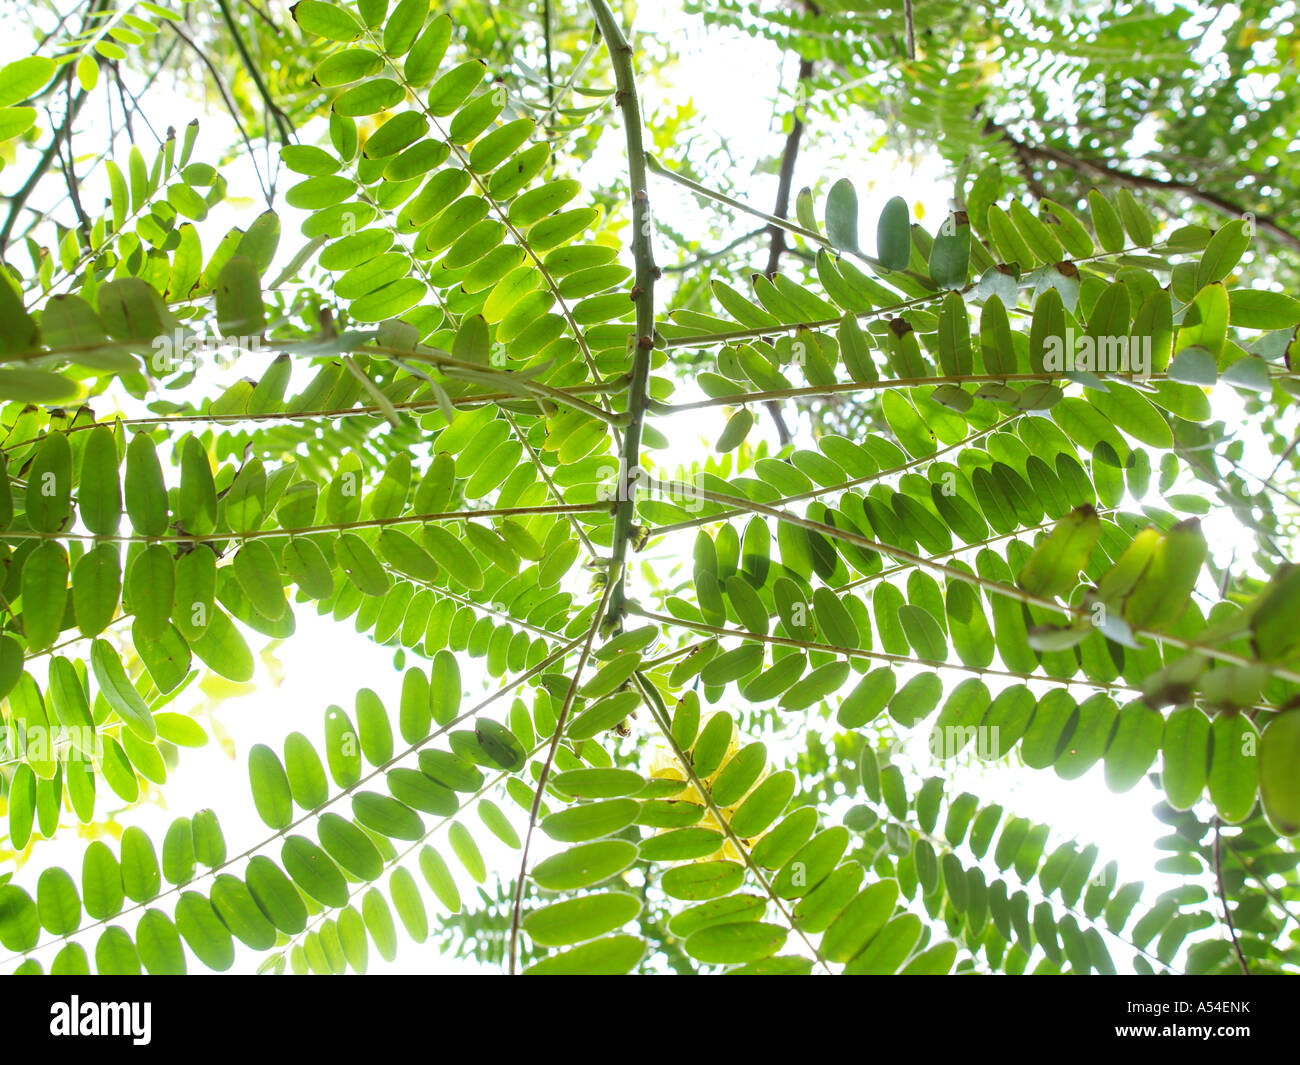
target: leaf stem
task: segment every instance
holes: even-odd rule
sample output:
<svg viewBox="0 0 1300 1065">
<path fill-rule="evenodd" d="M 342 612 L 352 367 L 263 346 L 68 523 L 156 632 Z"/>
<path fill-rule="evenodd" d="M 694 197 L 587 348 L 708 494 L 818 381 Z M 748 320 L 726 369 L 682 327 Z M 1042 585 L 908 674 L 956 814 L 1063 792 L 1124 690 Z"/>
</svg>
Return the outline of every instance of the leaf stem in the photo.
<svg viewBox="0 0 1300 1065">
<path fill-rule="evenodd" d="M 557 717 L 547 754 L 538 776 L 523 844 L 519 871 L 516 881 L 511 917 L 508 968 L 510 975 L 515 975 L 517 962 L 517 944 L 521 921 L 523 897 L 531 842 L 545 789 L 577 692 L 581 675 L 591 654 L 596 636 L 601 628 L 601 619 L 611 594 L 613 582 L 607 582 L 587 633 L 581 639 L 585 641 L 572 675 L 561 710 Z"/>
<path fill-rule="evenodd" d="M 10 529 L 0 533 L 0 543 L 11 540 L 80 540 L 111 543 L 213 543 L 259 539 L 272 539 L 368 528 L 379 528 L 420 523 L 480 518 L 568 514 L 609 510 L 609 503 L 596 502 L 466 510 L 424 514 L 401 515 L 389 518 L 375 518 L 291 528 L 274 528 L 250 530 L 241 532 L 226 531 L 203 534 L 147 535 L 139 534 L 105 535 L 69 532 L 40 532 L 33 530 Z"/>
<path fill-rule="evenodd" d="M 652 489 L 671 492 L 692 493 L 706 500 L 734 506 L 741 510 L 769 517 L 894 558 L 901 562 L 933 571 L 1001 596 L 1068 616 L 1084 614 L 1083 608 L 1066 604 L 999 581 L 989 579 L 895 546 L 881 543 L 856 533 L 739 497 L 722 494 L 678 482 L 661 480 L 646 471 L 639 471 L 638 479 Z M 1172 634 L 1134 626 L 1132 632 L 1160 643 L 1236 665 L 1255 666 L 1260 663 L 1255 659 Z M 1269 669 L 1275 676 L 1300 684 L 1300 672 L 1270 664 Z"/>
</svg>

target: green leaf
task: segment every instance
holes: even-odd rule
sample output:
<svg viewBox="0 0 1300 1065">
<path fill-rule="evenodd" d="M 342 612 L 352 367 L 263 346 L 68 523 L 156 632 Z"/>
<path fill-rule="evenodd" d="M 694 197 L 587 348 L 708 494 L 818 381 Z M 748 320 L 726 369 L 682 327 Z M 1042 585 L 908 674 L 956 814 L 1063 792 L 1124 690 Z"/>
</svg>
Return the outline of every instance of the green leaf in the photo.
<svg viewBox="0 0 1300 1065">
<path fill-rule="evenodd" d="M 131 826 L 124 830 L 121 841 L 120 854 L 122 880 L 126 896 L 135 902 L 145 902 L 156 895 L 161 885 L 161 875 L 153 845 L 148 836 L 139 827 Z"/>
<path fill-rule="evenodd" d="M 525 975 L 572 975 L 605 976 L 624 975 L 634 968 L 645 954 L 646 944 L 639 936 L 617 935 L 603 938 L 543 959 L 524 970 Z"/>
<path fill-rule="evenodd" d="M 100 689 L 114 711 L 119 715 L 130 730 L 141 739 L 151 743 L 156 738 L 157 732 L 150 710 L 129 680 L 115 650 L 105 640 L 97 639 L 92 642 L 91 655 L 91 665 Z"/>
<path fill-rule="evenodd" d="M 271 549 L 263 539 L 246 541 L 236 553 L 232 567 L 235 578 L 254 609 L 269 620 L 277 620 L 284 616 L 288 608 L 281 585 L 278 565 Z"/>
<path fill-rule="evenodd" d="M 145 536 L 160 536 L 166 531 L 168 510 L 167 494 L 162 471 L 153 442 L 146 433 L 137 433 L 127 447 L 124 495 L 127 513 L 136 533 Z"/>
<path fill-rule="evenodd" d="M 633 799 L 616 798 L 603 801 L 579 805 L 550 814 L 541 820 L 540 827 L 551 838 L 564 843 L 586 842 L 621 831 L 637 819 L 640 807 Z"/>
<path fill-rule="evenodd" d="M 785 771 L 773 774 L 761 782 L 742 803 L 730 820 L 734 832 L 743 839 L 756 836 L 770 826 L 783 812 L 794 793 L 795 781 L 793 774 Z"/>
<path fill-rule="evenodd" d="M 106 920 L 115 916 L 121 910 L 125 896 L 121 868 L 111 850 L 102 841 L 94 840 L 88 844 L 83 856 L 82 882 L 85 910 L 93 920 Z"/>
<path fill-rule="evenodd" d="M 1054 597 L 1067 595 L 1076 585 L 1080 571 L 1085 569 L 1101 529 L 1100 519 L 1093 507 L 1085 505 L 1075 509 L 1054 526 L 1050 535 L 1039 544 L 1019 574 L 1018 582 L 1021 587 L 1036 595 Z"/>
<path fill-rule="evenodd" d="M 384 861 L 375 844 L 362 828 L 337 813 L 330 811 L 321 815 L 317 825 L 318 836 L 324 849 L 339 866 L 353 876 L 366 881 L 374 881 L 383 874 Z"/>
<path fill-rule="evenodd" d="M 24 952 L 33 948 L 40 938 L 40 923 L 36 904 L 23 889 L 14 884 L 0 884 L 0 942 L 6 949 L 16 952 Z"/>
<path fill-rule="evenodd" d="M 423 943 L 428 934 L 428 920 L 423 901 L 412 874 L 404 868 L 399 867 L 393 870 L 389 886 L 389 891 L 398 914 L 408 935 L 417 943 Z M 387 941 L 392 937 L 391 919 L 385 906 L 381 911 L 382 898 L 376 889 L 370 889 L 363 903 L 363 912 L 381 955 L 388 959 L 395 948 L 395 939 L 391 947 Z M 376 924 L 383 921 L 382 931 L 376 929 Z"/>
<path fill-rule="evenodd" d="M 348 891 L 346 882 L 342 874 L 326 853 L 306 838 L 298 835 L 292 835 L 285 840 L 281 853 L 281 859 L 287 872 L 297 886 L 309 896 L 325 906 L 339 909 L 348 903 Z"/>
<path fill-rule="evenodd" d="M 1119 217 L 1114 208 L 1096 189 L 1089 189 L 1088 198 L 1093 227 L 1099 242 L 1105 251 L 1112 252 L 1121 250 L 1125 244 L 1123 229 Z"/>
<path fill-rule="evenodd" d="M 385 53 L 394 58 L 399 58 L 408 52 L 422 29 L 429 10 L 429 0 L 400 0 L 384 23 L 383 41 Z"/>
<path fill-rule="evenodd" d="M 162 874 L 164 879 L 175 885 L 184 884 L 193 878 L 195 869 L 195 857 L 193 844 L 192 825 L 189 818 L 181 817 L 172 821 L 164 838 L 162 853 Z"/>
<path fill-rule="evenodd" d="M 781 949 L 788 935 L 788 930 L 777 925 L 760 922 L 737 922 L 710 926 L 690 934 L 683 945 L 686 952 L 699 961 L 709 964 L 739 964 L 769 957 Z"/>
<path fill-rule="evenodd" d="M 1168 375 L 1172 380 L 1194 385 L 1214 385 L 1217 380 L 1217 368 L 1214 357 L 1208 350 L 1197 346 L 1191 346 L 1180 351 L 1169 364 L 1167 371 Z"/>
<path fill-rule="evenodd" d="M 294 538 L 285 544 L 282 557 L 285 573 L 308 596 L 315 599 L 327 599 L 334 590 L 333 573 L 329 563 L 320 548 L 313 541 L 302 538 Z M 381 533 L 381 550 L 383 542 Z"/>
<path fill-rule="evenodd" d="M 560 901 L 531 912 L 524 917 L 522 927 L 537 945 L 548 947 L 566 946 L 606 935 L 617 930 L 640 914 L 643 903 L 636 896 L 621 892 L 606 892 Z"/>
<path fill-rule="evenodd" d="M 175 584 L 174 565 L 171 553 L 160 544 L 150 544 L 133 559 L 128 570 L 125 588 L 127 599 L 136 616 L 140 637 L 150 641 L 160 639 L 167 628 L 174 599 Z"/>
<path fill-rule="evenodd" d="M 1300 712 L 1293 710 L 1273 716 L 1265 726 L 1259 742 L 1259 784 L 1261 803 L 1270 823 L 1281 834 L 1294 837 L 1300 834 L 1300 774 L 1296 774 L 1296 767 L 1300 762 Z"/>
<path fill-rule="evenodd" d="M 1244 821 L 1254 809 L 1259 780 L 1257 755 L 1259 736 L 1250 720 L 1242 714 L 1229 715 L 1220 713 L 1212 722 L 1212 751 L 1208 782 L 1210 795 L 1223 821 L 1232 824 Z"/>
<path fill-rule="evenodd" d="M 360 537 L 352 533 L 343 533 L 334 543 L 335 558 L 349 579 L 366 595 L 379 596 L 385 595 L 391 586 L 390 579 L 371 549 Z"/>
<path fill-rule="evenodd" d="M 88 436 L 82 460 L 82 469 L 78 492 L 78 507 L 81 518 L 89 531 L 97 535 L 111 536 L 117 534 L 122 510 L 122 493 L 118 470 L 119 461 L 114 435 L 109 427 L 101 425 L 92 429 Z"/>
<path fill-rule="evenodd" d="M 754 424 L 754 415 L 746 408 L 741 408 L 730 417 L 715 445 L 715 450 L 719 453 L 726 453 L 733 450 L 742 444 Z"/>
<path fill-rule="evenodd" d="M 421 849 L 419 857 L 420 869 L 431 889 L 442 905 L 450 912 L 454 913 L 459 911 L 461 907 L 460 895 L 446 862 L 434 848 L 427 845 Z"/>
<path fill-rule="evenodd" d="M 254 950 L 265 951 L 272 948 L 276 941 L 276 929 L 257 902 L 248 886 L 236 877 L 228 874 L 220 874 L 213 882 L 210 899 L 212 907 L 222 923 L 241 942 Z"/>
<path fill-rule="evenodd" d="M 59 868 L 48 868 L 41 873 L 37 885 L 37 911 L 42 926 L 54 936 L 64 936 L 76 931 L 81 921 L 81 902 L 73 878 L 65 871 Z"/>
<path fill-rule="evenodd" d="M 377 53 L 365 48 L 349 48 L 330 54 L 317 65 L 313 79 L 322 87 L 333 87 L 363 80 L 380 72 L 383 68 L 383 59 Z M 312 165 L 304 161 L 309 157 L 319 159 L 315 152 L 330 159 L 325 152 L 310 146 L 289 145 L 281 148 L 281 154 L 287 166 L 300 173 L 332 173 L 337 167 L 337 160 L 332 160 L 333 165 L 328 169 L 300 169 L 300 164 Z M 320 161 L 317 166 L 327 165 Z"/>
<path fill-rule="evenodd" d="M 1300 301 L 1284 293 L 1257 289 L 1233 289 L 1229 291 L 1230 311 L 1230 323 L 1239 328 L 1266 330 L 1289 329 L 1300 323 Z"/>
<path fill-rule="evenodd" d="M 25 134 L 35 123 L 37 116 L 36 108 L 24 107 L 8 107 L 0 108 L 0 143 Z"/>
<path fill-rule="evenodd" d="M 1151 246 L 1154 238 L 1151 222 L 1143 212 L 1129 190 L 1121 187 L 1118 191 L 1117 196 L 1120 217 L 1126 230 L 1136 246 L 1143 247 Z"/>
<path fill-rule="evenodd" d="M 824 935 L 820 950 L 823 957 L 830 961 L 847 962 L 857 954 L 885 924 L 893 910 L 899 894 L 898 882 L 886 879 L 872 884 L 857 895 L 831 924 Z"/>
<path fill-rule="evenodd" d="M 423 822 L 417 813 L 394 798 L 376 793 L 363 791 L 353 796 L 352 807 L 357 820 L 367 828 L 393 839 L 420 840 L 425 834 Z"/>
<path fill-rule="evenodd" d="M 137 926 L 135 940 L 141 961 L 149 975 L 184 975 L 186 971 L 185 957 L 180 937 L 174 924 L 161 910 L 150 909 L 145 912 Z"/>
<path fill-rule="evenodd" d="M 308 915 L 303 899 L 285 873 L 269 858 L 264 855 L 256 855 L 251 859 L 244 873 L 248 889 L 261 910 L 280 932 L 290 935 L 297 935 L 305 928 Z"/>
<path fill-rule="evenodd" d="M 57 68 L 53 60 L 44 56 L 33 56 L 11 62 L 0 68 L 0 107 L 9 107 L 27 100 L 38 93 L 53 77 Z"/>
<path fill-rule="evenodd" d="M 981 312 L 980 325 L 980 353 L 986 372 L 995 375 L 1007 375 L 1017 372 L 1017 364 L 1013 342 L 1006 311 L 1000 298 L 995 294 L 988 298 Z"/>
<path fill-rule="evenodd" d="M 175 918 L 176 928 L 188 946 L 204 965 L 215 971 L 226 971 L 234 962 L 234 948 L 231 934 L 206 897 L 195 891 L 182 892 L 177 904 Z"/>
<path fill-rule="evenodd" d="M 292 794 L 287 775 L 279 759 L 273 750 L 264 744 L 256 744 L 249 751 L 249 774 L 253 797 L 258 814 L 269 827 L 278 830 L 286 827 L 293 821 Z"/>
<path fill-rule="evenodd" d="M 61 532 L 71 519 L 71 490 L 72 466 L 71 451 L 67 437 L 60 433 L 51 433 L 45 437 L 28 471 L 26 501 L 28 523 L 38 532 Z"/>
<path fill-rule="evenodd" d="M 1230 274 L 1250 244 L 1251 234 L 1243 220 L 1235 219 L 1226 224 L 1216 232 L 1207 245 L 1197 266 L 1195 284 L 1197 289 L 1222 280 Z"/>
<path fill-rule="evenodd" d="M 861 952 L 844 969 L 845 975 L 893 975 L 912 951 L 921 935 L 923 926 L 920 918 L 912 913 L 903 913 L 891 919 Z"/>
<path fill-rule="evenodd" d="M 316 36 L 347 43 L 362 37 L 363 29 L 350 12 L 334 4 L 317 0 L 300 0 L 290 9 L 294 20 L 303 30 Z"/>
<path fill-rule="evenodd" d="M 227 614 L 218 608 L 213 607 L 207 629 L 190 643 L 194 653 L 213 670 L 229 680 L 244 682 L 252 678 L 254 671 L 254 660 L 248 645 Z"/>
<path fill-rule="evenodd" d="M 217 326 L 223 337 L 246 339 L 260 337 L 265 326 L 266 317 L 261 288 L 259 268 L 253 260 L 243 255 L 234 255 L 221 267 L 215 287 Z"/>
<path fill-rule="evenodd" d="M 1123 617 L 1130 626 L 1160 629 L 1173 622 L 1183 613 L 1207 555 L 1208 548 L 1198 520 L 1190 519 L 1174 526 L 1160 541 L 1152 554 L 1149 562 L 1124 600 Z"/>
<path fill-rule="evenodd" d="M 441 117 L 451 114 L 457 110 L 481 81 L 486 72 L 486 67 L 481 60 L 473 59 L 462 63 L 450 70 L 435 82 L 429 90 L 426 99 L 429 111 L 432 115 Z"/>
<path fill-rule="evenodd" d="M 178 517 L 182 527 L 187 531 L 200 534 L 211 532 L 215 525 L 217 510 L 216 493 L 207 453 L 196 437 L 188 437 L 181 450 L 181 470 Z"/>
<path fill-rule="evenodd" d="M 1177 810 L 1189 809 L 1201 796 L 1207 783 L 1211 726 L 1204 713 L 1194 706 L 1184 706 L 1173 711 L 1167 718 L 1162 743 L 1162 762 L 1161 781 L 1170 804 Z"/>
<path fill-rule="evenodd" d="M 511 772 L 516 772 L 524 767 L 527 755 L 523 746 L 510 730 L 500 723 L 485 717 L 478 717 L 475 723 L 475 734 L 487 755 L 501 768 Z"/>
<path fill-rule="evenodd" d="M 216 868 L 224 863 L 226 858 L 226 844 L 218 821 L 214 812 L 208 808 L 195 813 L 191 823 L 191 828 L 196 861 L 210 868 Z"/>
<path fill-rule="evenodd" d="M 878 221 L 877 234 L 878 257 L 886 270 L 903 270 L 907 268 L 911 252 L 910 214 L 906 200 L 896 195 L 887 202 Z"/>
<path fill-rule="evenodd" d="M 101 975 L 122 976 L 132 976 L 139 975 L 141 967 L 141 960 L 135 945 L 128 934 L 119 926 L 110 926 L 101 935 L 96 945 L 95 954 L 96 971 Z"/>
<path fill-rule="evenodd" d="M 963 211 L 949 216 L 941 226 L 930 251 L 928 268 L 932 279 L 942 289 L 959 289 L 966 285 L 969 274 L 970 246 L 970 225 Z"/>
<path fill-rule="evenodd" d="M 22 570 L 22 627 L 29 654 L 43 650 L 51 646 L 62 630 L 67 592 L 68 560 L 64 548 L 57 542 L 48 540 L 40 542 L 27 558 Z"/>
<path fill-rule="evenodd" d="M 832 244 L 839 252 L 858 252 L 858 197 L 853 183 L 848 178 L 841 178 L 834 183 L 829 192 L 826 204 L 826 233 Z"/>
<path fill-rule="evenodd" d="M 622 840 L 605 840 L 597 842 L 581 844 L 566 851 L 543 860 L 532 869 L 531 877 L 540 888 L 551 891 L 570 891 L 593 886 L 607 880 L 628 867 L 637 857 L 637 846 Z"/>
<path fill-rule="evenodd" d="M 469 831 L 459 822 L 454 822 L 448 830 L 448 840 L 454 853 L 466 870 L 476 882 L 481 883 L 486 879 L 486 867 L 481 854 Z"/>
</svg>

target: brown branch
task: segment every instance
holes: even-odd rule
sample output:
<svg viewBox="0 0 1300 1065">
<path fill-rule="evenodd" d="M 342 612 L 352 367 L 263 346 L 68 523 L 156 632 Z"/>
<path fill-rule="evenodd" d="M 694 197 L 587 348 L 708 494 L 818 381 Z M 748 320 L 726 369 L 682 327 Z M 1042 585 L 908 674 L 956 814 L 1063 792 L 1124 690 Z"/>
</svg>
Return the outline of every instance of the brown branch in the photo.
<svg viewBox="0 0 1300 1065">
<path fill-rule="evenodd" d="M 238 108 L 227 88 L 218 69 L 203 49 L 175 23 L 168 21 L 167 26 L 175 33 L 177 37 L 193 50 L 207 69 L 244 143 L 257 180 L 269 208 L 273 206 L 273 194 L 262 174 L 257 162 L 253 144 L 240 116 Z"/>
<path fill-rule="evenodd" d="M 86 247 L 91 246 L 91 236 L 92 224 L 81 202 L 78 183 L 74 167 L 73 136 L 72 123 L 68 122 L 62 127 L 61 136 L 56 137 L 55 144 L 58 162 L 63 175 L 70 199 L 77 217 L 80 230 Z M 70 64 L 67 69 L 66 88 L 66 108 L 70 112 L 73 106 L 73 88 L 74 68 Z M 65 161 L 63 150 L 59 145 L 60 140 L 66 140 L 67 156 Z M 50 116 L 51 126 L 55 124 Z"/>
<path fill-rule="evenodd" d="M 773 216 L 782 219 L 787 219 L 794 172 L 804 125 L 797 105 L 803 102 L 799 98 L 793 118 L 792 126 L 784 145 L 779 172 L 777 196 Z M 778 272 L 781 258 L 787 247 L 784 228 L 771 224 L 768 228 L 770 235 L 769 254 L 765 274 L 770 280 Z M 781 447 L 790 443 L 793 437 L 784 419 L 779 403 L 771 399 L 765 405 L 776 426 Z M 800 90 L 812 77 L 814 61 L 804 58 L 800 62 L 797 81 L 797 86 Z"/>
<path fill-rule="evenodd" d="M 68 105 L 62 125 L 53 131 L 51 142 L 24 184 L 9 199 L 9 211 L 4 224 L 0 229 L 0 255 L 5 251 L 14 227 L 32 192 L 55 161 L 62 162 L 61 142 L 66 132 L 70 129 L 89 94 L 83 89 Z"/>
<path fill-rule="evenodd" d="M 1004 127 L 990 119 L 983 128 L 987 134 L 996 134 L 1012 148 L 1019 158 L 1052 163 L 1095 178 L 1134 188 L 1177 193 L 1222 214 L 1234 218 L 1249 218 L 1257 231 L 1291 248 L 1300 250 L 1300 237 L 1282 226 L 1271 216 L 1258 214 L 1227 198 L 1182 181 L 1129 173 L 1102 161 L 1078 157 L 1057 148 L 1030 144 L 1021 140 Z"/>
<path fill-rule="evenodd" d="M 769 227 L 760 227 L 738 237 L 714 252 L 702 253 L 687 261 L 679 264 L 665 266 L 661 268 L 663 273 L 685 273 L 697 267 L 721 258 L 741 245 L 769 232 Z"/>
<path fill-rule="evenodd" d="M 784 219 L 788 217 L 789 202 L 797 156 L 804 126 L 800 112 L 796 109 L 792 126 L 784 145 L 780 165 L 776 203 L 773 213 L 777 218 Z M 787 247 L 784 230 L 774 224 L 767 228 L 771 236 L 768 263 L 764 274 L 770 279 L 778 270 L 781 257 Z M 813 72 L 813 61 L 801 58 L 797 84 L 800 88 L 810 80 Z"/>
</svg>

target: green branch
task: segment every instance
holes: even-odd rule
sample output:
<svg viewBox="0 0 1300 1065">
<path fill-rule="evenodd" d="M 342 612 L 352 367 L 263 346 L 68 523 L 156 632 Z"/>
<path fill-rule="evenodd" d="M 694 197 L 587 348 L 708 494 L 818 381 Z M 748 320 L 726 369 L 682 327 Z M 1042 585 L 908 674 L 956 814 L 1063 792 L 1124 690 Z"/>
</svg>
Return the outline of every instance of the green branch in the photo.
<svg viewBox="0 0 1300 1065">
<path fill-rule="evenodd" d="M 627 411 L 627 421 L 621 456 L 620 485 L 630 485 L 630 472 L 639 467 L 642 431 L 649 402 L 648 387 L 655 333 L 654 284 L 660 273 L 655 264 L 651 239 L 651 218 L 647 184 L 648 159 L 643 144 L 640 112 L 631 48 L 605 0 L 589 0 L 597 25 L 605 43 L 615 74 L 617 104 L 622 112 L 625 128 L 633 218 L 632 250 L 635 266 L 632 296 L 635 306 L 635 331 Z M 626 610 L 625 563 L 635 518 L 635 492 L 628 488 L 616 505 L 609 575 L 613 590 L 605 623 L 607 627 L 615 627 Z"/>
</svg>

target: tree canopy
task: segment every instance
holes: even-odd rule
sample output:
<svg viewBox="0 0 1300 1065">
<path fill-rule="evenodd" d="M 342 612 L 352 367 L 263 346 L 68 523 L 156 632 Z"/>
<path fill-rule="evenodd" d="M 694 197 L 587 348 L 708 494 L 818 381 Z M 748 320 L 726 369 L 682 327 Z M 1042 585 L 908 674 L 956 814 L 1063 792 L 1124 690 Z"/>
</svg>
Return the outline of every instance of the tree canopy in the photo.
<svg viewBox="0 0 1300 1065">
<path fill-rule="evenodd" d="M 0 936 L 5 972 L 363 972 L 382 961 L 433 972 L 454 958 L 509 973 L 1276 973 L 1300 971 L 1300 569 L 1292 563 L 1300 514 L 1298 163 L 1300 33 L 1292 4 L 735 0 L 637 5 L 609 0 L 88 0 L 35 0 L 16 15 L 0 86 Z M 998 783 L 1046 776 L 1127 796 L 1168 828 L 1150 842 L 1156 887 L 1105 859 L 1109 841 L 1066 834 L 1048 812 L 996 797 Z M 270 682 L 279 646 L 311 644 L 337 701 L 284 709 L 274 744 L 223 725 L 222 697 Z M 204 793 L 192 751 L 217 744 L 246 767 L 241 795 L 167 807 L 178 780 Z M 391 676 L 360 675 L 345 649 L 359 638 L 386 650 Z M 166 829 L 142 828 L 141 812 L 168 809 Z"/>
</svg>

